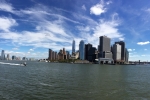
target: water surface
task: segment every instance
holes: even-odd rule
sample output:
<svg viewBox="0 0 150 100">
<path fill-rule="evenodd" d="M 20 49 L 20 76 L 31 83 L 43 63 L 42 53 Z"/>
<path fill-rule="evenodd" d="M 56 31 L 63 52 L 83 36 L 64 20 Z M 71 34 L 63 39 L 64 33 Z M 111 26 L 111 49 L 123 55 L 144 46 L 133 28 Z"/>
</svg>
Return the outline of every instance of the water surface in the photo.
<svg viewBox="0 0 150 100">
<path fill-rule="evenodd" d="M 150 83 L 150 66 L 138 65 L 140 66 L 127 65 L 129 66 L 123 65 L 109 65 L 87 64 L 73 64 L 57 63 L 35 62 L 27 62 L 27 67 L 16 65 L 8 65 L 0 64 L 0 100 L 149 100 L 150 98 L 150 87 L 149 89 Z M 22 63 L 17 61 L 9 61 L 9 63 L 13 62 L 14 63 Z"/>
</svg>

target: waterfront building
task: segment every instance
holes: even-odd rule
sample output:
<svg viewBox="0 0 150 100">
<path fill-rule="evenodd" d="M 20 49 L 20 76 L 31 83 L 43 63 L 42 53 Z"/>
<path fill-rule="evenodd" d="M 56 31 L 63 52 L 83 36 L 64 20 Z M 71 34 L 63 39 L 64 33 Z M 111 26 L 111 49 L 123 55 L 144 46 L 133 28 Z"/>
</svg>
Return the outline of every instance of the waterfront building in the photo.
<svg viewBox="0 0 150 100">
<path fill-rule="evenodd" d="M 5 51 L 3 49 L 1 52 L 1 60 L 5 60 Z"/>
<path fill-rule="evenodd" d="M 61 60 L 68 59 L 67 56 L 65 49 L 64 47 L 63 50 L 61 48 L 58 54 L 58 60 Z"/>
<path fill-rule="evenodd" d="M 12 60 L 16 60 L 16 56 L 12 56 Z"/>
<path fill-rule="evenodd" d="M 114 61 L 121 61 L 121 45 L 117 44 L 114 44 L 113 47 L 113 57 Z"/>
<path fill-rule="evenodd" d="M 109 38 L 106 36 L 101 36 L 99 37 L 100 41 L 99 39 L 100 44 L 99 42 L 100 46 L 100 52 L 106 51 L 110 51 L 110 38 Z"/>
<path fill-rule="evenodd" d="M 58 54 L 58 60 L 64 60 L 64 56 L 62 52 L 62 50 L 60 50 Z"/>
<path fill-rule="evenodd" d="M 92 44 L 88 43 L 89 44 L 85 44 L 85 60 L 89 60 L 89 59 L 90 54 L 89 56 L 90 51 L 91 47 L 92 49 Z"/>
<path fill-rule="evenodd" d="M 75 52 L 75 40 L 73 40 L 72 47 L 72 56 Z"/>
<path fill-rule="evenodd" d="M 125 61 L 125 42 L 121 41 L 117 42 L 114 43 L 117 44 L 121 45 L 121 60 L 124 61 Z"/>
<path fill-rule="evenodd" d="M 55 60 L 59 59 L 57 58 L 58 56 L 57 57 L 57 52 L 55 52 Z"/>
<path fill-rule="evenodd" d="M 79 56 L 80 60 L 84 60 L 85 55 L 84 57 L 85 54 L 84 51 L 85 51 L 85 47 L 84 42 L 85 41 L 81 40 L 79 46 Z"/>
<path fill-rule="evenodd" d="M 79 51 L 76 51 L 75 54 L 75 59 L 78 59 L 79 57 Z"/>
<path fill-rule="evenodd" d="M 68 59 L 67 58 L 66 52 L 64 47 L 63 50 L 64 59 Z"/>
<path fill-rule="evenodd" d="M 99 52 L 99 57 L 102 58 L 112 58 L 112 54 L 110 46 L 110 38 L 109 38 L 106 36 L 100 36 L 99 39 L 99 45 L 100 43 Z"/>
<path fill-rule="evenodd" d="M 97 49 L 94 47 L 93 46 L 90 50 L 88 58 L 90 62 L 91 60 L 92 62 L 96 60 L 95 59 L 99 58 L 97 56 Z"/>
<path fill-rule="evenodd" d="M 55 53 L 56 52 L 52 51 L 52 60 L 55 60 Z"/>
<path fill-rule="evenodd" d="M 92 47 L 92 44 L 88 43 L 89 44 L 85 44 L 85 60 L 92 61 L 94 61 L 96 56 L 95 53 L 97 53 L 97 49 L 94 47 Z"/>
<path fill-rule="evenodd" d="M 66 52 L 64 47 L 63 50 L 63 54 L 66 55 Z"/>
<path fill-rule="evenodd" d="M 10 60 L 10 58 L 9 54 L 7 54 L 7 58 L 5 59 Z"/>
<path fill-rule="evenodd" d="M 66 51 L 67 59 L 70 59 L 70 55 L 69 51 Z"/>
<path fill-rule="evenodd" d="M 100 43 L 98 46 L 98 52 L 100 52 Z"/>
<path fill-rule="evenodd" d="M 27 60 L 27 58 L 25 57 L 23 57 L 22 60 Z"/>
<path fill-rule="evenodd" d="M 125 62 L 128 63 L 129 61 L 128 62 L 129 57 L 129 53 L 126 47 L 125 52 Z"/>
<path fill-rule="evenodd" d="M 49 50 L 49 55 L 48 59 L 51 60 L 52 60 L 52 52 L 53 52 L 50 48 Z"/>
</svg>

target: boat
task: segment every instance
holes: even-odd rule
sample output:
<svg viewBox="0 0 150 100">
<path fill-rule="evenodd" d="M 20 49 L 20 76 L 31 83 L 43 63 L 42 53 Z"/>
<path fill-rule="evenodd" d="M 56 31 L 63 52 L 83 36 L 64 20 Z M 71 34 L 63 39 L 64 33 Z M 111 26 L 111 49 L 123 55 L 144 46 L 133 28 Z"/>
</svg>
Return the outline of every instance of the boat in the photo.
<svg viewBox="0 0 150 100">
<path fill-rule="evenodd" d="M 27 65 L 25 61 L 24 63 L 19 64 L 22 66 L 26 66 Z"/>
</svg>

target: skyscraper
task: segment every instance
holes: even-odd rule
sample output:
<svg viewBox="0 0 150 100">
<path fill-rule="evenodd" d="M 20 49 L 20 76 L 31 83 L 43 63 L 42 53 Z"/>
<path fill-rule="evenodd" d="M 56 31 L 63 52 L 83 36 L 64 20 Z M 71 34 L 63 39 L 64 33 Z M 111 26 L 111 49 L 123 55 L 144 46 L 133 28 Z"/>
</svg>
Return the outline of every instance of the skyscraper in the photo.
<svg viewBox="0 0 150 100">
<path fill-rule="evenodd" d="M 125 42 L 121 41 L 117 42 L 114 43 L 117 44 L 121 45 L 121 60 L 124 61 L 125 61 Z"/>
<path fill-rule="evenodd" d="M 73 40 L 72 47 L 72 54 L 75 54 L 75 40 Z"/>
<path fill-rule="evenodd" d="M 129 57 L 129 53 L 126 47 L 125 52 L 125 62 L 128 63 Z"/>
<path fill-rule="evenodd" d="M 12 60 L 16 60 L 16 56 L 12 56 Z"/>
<path fill-rule="evenodd" d="M 69 51 L 66 51 L 67 59 L 70 59 L 70 55 Z"/>
<path fill-rule="evenodd" d="M 100 43 L 100 49 L 99 47 L 100 51 L 101 52 L 106 51 L 110 51 L 110 38 L 109 38 L 106 36 L 100 36 L 100 40 L 98 41 L 100 41 L 99 45 Z"/>
<path fill-rule="evenodd" d="M 57 52 L 55 52 L 55 60 L 59 59 L 57 57 Z"/>
<path fill-rule="evenodd" d="M 10 58 L 8 53 L 7 56 L 7 60 L 11 59 Z"/>
<path fill-rule="evenodd" d="M 86 44 L 85 45 L 85 60 L 92 61 L 96 60 L 95 59 L 95 56 L 94 56 L 96 52 L 97 51 L 95 47 L 92 47 L 92 44 L 88 44 L 90 43 Z"/>
<path fill-rule="evenodd" d="M 106 36 L 100 36 L 99 40 L 100 38 L 99 43 L 100 41 L 99 45 L 100 43 L 99 48 L 99 57 L 102 58 L 112 58 L 112 54 L 110 46 L 110 38 L 109 38 Z"/>
<path fill-rule="evenodd" d="M 80 60 L 84 60 L 84 53 L 85 55 L 84 50 L 85 52 L 84 48 L 85 49 L 84 45 L 85 47 L 84 42 L 85 41 L 81 40 L 79 46 L 79 56 Z"/>
<path fill-rule="evenodd" d="M 121 45 L 117 44 L 114 44 L 113 47 L 113 59 L 116 61 L 120 61 L 121 59 Z"/>
<path fill-rule="evenodd" d="M 49 55 L 48 59 L 51 60 L 52 60 L 52 52 L 53 52 L 50 48 L 49 50 Z"/>
<path fill-rule="evenodd" d="M 1 59 L 4 60 L 5 59 L 5 55 L 4 50 L 2 50 L 1 55 Z"/>
<path fill-rule="evenodd" d="M 55 60 L 55 53 L 56 52 L 52 51 L 52 60 Z"/>
</svg>

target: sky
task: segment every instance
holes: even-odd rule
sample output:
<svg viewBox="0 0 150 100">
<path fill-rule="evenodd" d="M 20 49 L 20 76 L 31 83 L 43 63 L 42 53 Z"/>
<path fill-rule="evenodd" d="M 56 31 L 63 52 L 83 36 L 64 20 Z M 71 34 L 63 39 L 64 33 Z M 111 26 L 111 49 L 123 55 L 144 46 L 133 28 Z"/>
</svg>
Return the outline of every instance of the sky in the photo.
<svg viewBox="0 0 150 100">
<path fill-rule="evenodd" d="M 51 49 L 55 51 L 58 51 L 64 47 L 67 51 L 71 51 L 72 47 L 72 41 L 75 40 L 76 42 L 76 51 L 79 47 L 79 43 L 82 39 L 86 43 L 91 43 L 96 49 L 99 44 L 99 37 L 104 35 L 110 37 L 112 46 L 114 42 L 122 40 L 126 43 L 125 45 L 129 52 L 129 60 L 135 61 L 137 60 L 146 61 L 150 61 L 150 1 L 148 0 L 89 0 L 0 0 L 0 51 L 4 49 L 6 54 L 14 55 L 22 57 L 47 58 L 48 56 L 48 49 Z"/>
</svg>

